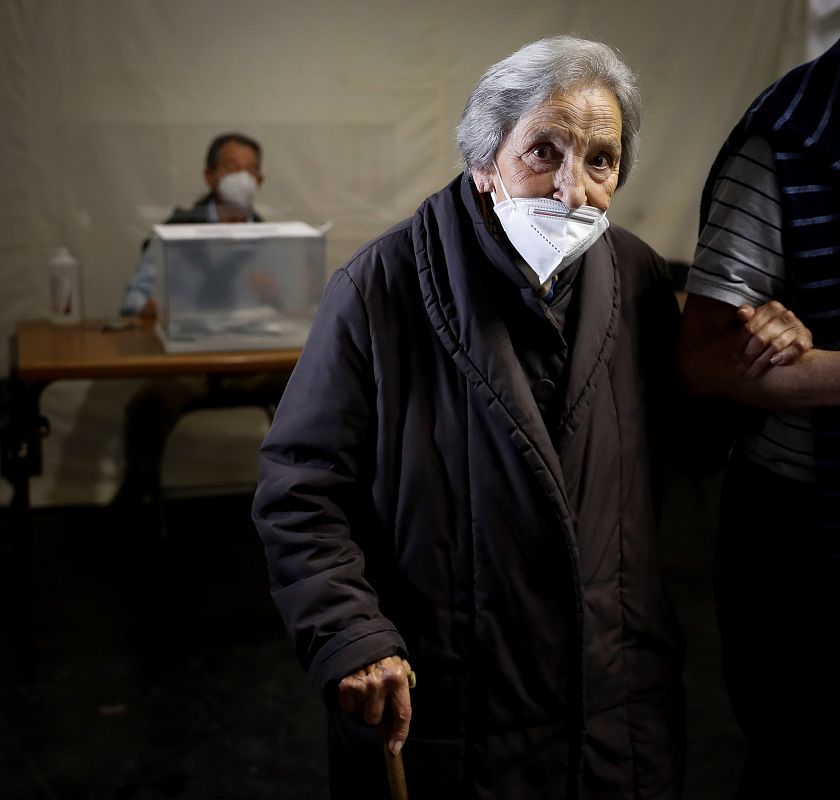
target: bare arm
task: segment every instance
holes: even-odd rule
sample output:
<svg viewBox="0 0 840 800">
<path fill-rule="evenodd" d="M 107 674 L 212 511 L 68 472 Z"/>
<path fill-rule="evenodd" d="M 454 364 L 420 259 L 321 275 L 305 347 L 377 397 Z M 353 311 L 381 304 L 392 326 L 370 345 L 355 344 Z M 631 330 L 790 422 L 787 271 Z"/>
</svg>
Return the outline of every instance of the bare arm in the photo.
<svg viewBox="0 0 840 800">
<path fill-rule="evenodd" d="M 692 394 L 718 397 L 761 408 L 788 410 L 840 405 L 840 352 L 812 349 L 810 334 L 798 319 L 776 302 L 751 311 L 749 307 L 737 308 L 716 300 L 691 294 L 685 305 L 679 351 L 680 368 L 687 388 Z"/>
</svg>

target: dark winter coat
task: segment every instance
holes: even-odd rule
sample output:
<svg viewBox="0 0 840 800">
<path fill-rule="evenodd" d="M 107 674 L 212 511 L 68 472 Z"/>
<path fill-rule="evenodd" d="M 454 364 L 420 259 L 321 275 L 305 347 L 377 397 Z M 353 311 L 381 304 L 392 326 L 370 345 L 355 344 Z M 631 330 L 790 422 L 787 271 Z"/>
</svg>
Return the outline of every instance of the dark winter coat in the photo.
<svg viewBox="0 0 840 800">
<path fill-rule="evenodd" d="M 418 675 L 410 734 L 403 752 L 412 800 L 427 798 L 670 798 L 679 796 L 682 730 L 679 639 L 663 594 L 654 549 L 656 520 L 652 441 L 666 411 L 678 314 L 662 260 L 640 240 L 614 226 L 588 251 L 578 276 L 576 334 L 553 407 L 534 386 L 545 379 L 525 369 L 513 346 L 509 310 L 532 290 L 502 277 L 511 267 L 509 252 L 485 228 L 470 181 L 460 178 L 422 204 L 414 216 L 370 243 L 330 278 L 311 333 L 263 447 L 253 515 L 266 549 L 274 596 L 312 682 L 330 706 L 332 786 L 351 786 L 350 796 L 381 797 L 366 782 L 382 763 L 377 734 L 334 708 L 335 685 L 347 673 L 386 656 L 402 652 Z"/>
</svg>

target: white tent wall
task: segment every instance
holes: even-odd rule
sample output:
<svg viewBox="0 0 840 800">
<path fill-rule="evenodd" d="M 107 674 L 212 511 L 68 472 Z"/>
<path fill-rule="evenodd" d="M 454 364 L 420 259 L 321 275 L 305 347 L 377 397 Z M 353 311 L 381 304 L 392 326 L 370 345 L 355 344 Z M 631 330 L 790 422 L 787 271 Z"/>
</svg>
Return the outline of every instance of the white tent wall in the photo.
<svg viewBox="0 0 840 800">
<path fill-rule="evenodd" d="M 806 57 L 810 59 L 815 58 L 831 46 L 840 35 L 840 0 L 808 0 L 809 4 Z"/>
<path fill-rule="evenodd" d="M 701 4 L 684 0 L 611 0 L 587 3 L 556 0 L 404 3 L 383 0 L 287 2 L 280 0 L 4 0 L 0 6 L 0 112 L 3 116 L 0 193 L 6 220 L 0 231 L 0 337 L 6 343 L 18 321 L 47 314 L 48 254 L 58 244 L 68 245 L 82 263 L 86 318 L 113 317 L 147 231 L 175 205 L 189 205 L 202 191 L 202 162 L 208 141 L 221 130 L 240 129 L 264 143 L 266 181 L 257 205 L 269 220 L 301 219 L 317 226 L 329 221 L 328 264 L 334 269 L 365 241 L 407 214 L 459 171 L 453 131 L 467 95 L 487 66 L 530 40 L 564 31 L 602 40 L 617 48 L 638 74 L 647 107 L 639 165 L 610 208 L 611 221 L 629 227 L 670 259 L 690 260 L 696 233 L 698 200 L 705 174 L 723 138 L 751 99 L 782 72 L 806 58 L 808 0 L 709 0 Z M 107 502 L 120 476 L 122 408 L 138 381 L 56 382 L 44 392 L 42 406 L 54 429 L 44 443 L 44 474 L 31 482 L 34 505 Z M 267 423 L 259 411 L 215 412 L 212 426 L 198 413 L 178 426 L 168 449 L 166 479 L 170 484 L 253 478 L 256 448 Z M 9 372 L 6 346 L 0 347 L 0 376 Z"/>
</svg>

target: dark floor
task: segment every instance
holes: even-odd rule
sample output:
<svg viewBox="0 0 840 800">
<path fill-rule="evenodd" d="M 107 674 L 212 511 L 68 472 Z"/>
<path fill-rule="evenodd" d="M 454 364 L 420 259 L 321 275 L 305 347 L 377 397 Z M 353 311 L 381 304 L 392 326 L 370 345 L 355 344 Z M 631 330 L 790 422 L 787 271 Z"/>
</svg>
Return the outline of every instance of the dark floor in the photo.
<svg viewBox="0 0 840 800">
<path fill-rule="evenodd" d="M 8 511 L 0 509 L 0 601 L 0 796 L 6 800 L 74 799 L 218 798 L 290 800 L 326 798 L 322 715 L 298 666 L 268 593 L 261 547 L 249 519 L 250 495 L 169 501 L 166 508 L 167 538 L 115 526 L 99 508 L 46 509 L 35 512 L 33 607 L 27 624 L 19 594 L 28 581 L 11 546 Z M 689 643 L 686 681 L 689 712 L 689 767 L 686 800 L 727 799 L 735 780 L 742 745 L 730 717 L 719 677 L 717 641 L 709 586 L 707 516 L 712 485 L 678 481 L 666 511 L 668 578 Z"/>
<path fill-rule="evenodd" d="M 52 509 L 36 512 L 34 645 L 32 660 L 21 642 L 5 638 L 0 656 L 0 796 L 4 798 L 119 799 L 138 798 L 325 798 L 324 734 L 320 708 L 309 691 L 269 595 L 261 547 L 249 519 L 250 496 L 184 500 L 167 503 L 167 538 L 112 528 L 107 515 L 97 508 Z"/>
</svg>

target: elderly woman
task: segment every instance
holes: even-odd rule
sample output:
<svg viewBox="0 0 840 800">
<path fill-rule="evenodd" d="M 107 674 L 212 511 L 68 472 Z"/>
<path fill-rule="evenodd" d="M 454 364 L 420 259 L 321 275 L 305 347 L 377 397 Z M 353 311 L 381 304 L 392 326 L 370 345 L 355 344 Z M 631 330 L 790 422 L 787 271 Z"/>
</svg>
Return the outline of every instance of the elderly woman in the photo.
<svg viewBox="0 0 840 800">
<path fill-rule="evenodd" d="M 275 599 L 305 667 L 329 710 L 330 786 L 334 797 L 387 797 L 380 735 L 393 753 L 403 749 L 410 797 L 666 799 L 680 794 L 683 733 L 680 639 L 663 593 L 655 557 L 657 428 L 667 417 L 678 312 L 663 260 L 639 239 L 606 221 L 614 191 L 629 177 L 637 149 L 641 103 L 630 70 L 603 44 L 562 36 L 532 43 L 490 68 L 469 98 L 457 132 L 466 172 L 423 202 L 414 215 L 368 244 L 330 278 L 310 336 L 263 446 L 254 518 L 265 545 Z M 409 692 L 407 675 L 413 668 L 418 684 Z"/>
</svg>

